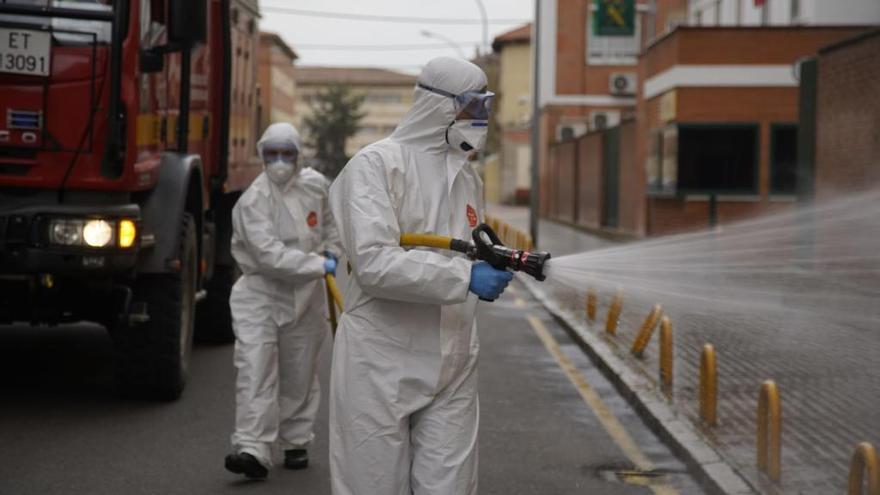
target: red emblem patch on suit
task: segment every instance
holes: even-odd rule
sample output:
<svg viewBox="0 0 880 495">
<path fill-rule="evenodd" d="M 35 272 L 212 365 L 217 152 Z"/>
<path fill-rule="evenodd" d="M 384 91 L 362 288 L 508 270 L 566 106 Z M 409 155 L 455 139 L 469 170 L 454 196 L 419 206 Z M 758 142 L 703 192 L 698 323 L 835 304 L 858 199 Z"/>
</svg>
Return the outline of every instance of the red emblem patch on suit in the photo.
<svg viewBox="0 0 880 495">
<path fill-rule="evenodd" d="M 317 213 L 313 211 L 308 214 L 307 221 L 307 223 L 309 227 L 314 227 L 318 224 L 318 220 Z"/>
<path fill-rule="evenodd" d="M 468 221 L 471 228 L 475 228 L 478 223 L 478 218 L 477 213 L 473 207 L 469 203 L 466 208 Z"/>
</svg>

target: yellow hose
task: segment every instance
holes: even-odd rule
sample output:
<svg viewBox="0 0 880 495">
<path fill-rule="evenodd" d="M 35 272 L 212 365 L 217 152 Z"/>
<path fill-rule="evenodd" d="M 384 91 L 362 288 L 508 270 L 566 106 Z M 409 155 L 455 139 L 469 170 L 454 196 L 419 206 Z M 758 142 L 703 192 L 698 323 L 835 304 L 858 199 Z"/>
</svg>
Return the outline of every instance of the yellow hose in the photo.
<svg viewBox="0 0 880 495">
<path fill-rule="evenodd" d="M 401 233 L 400 244 L 402 246 L 415 247 L 426 247 L 444 249 L 449 249 L 453 238 L 431 234 L 411 233 Z"/>
<path fill-rule="evenodd" d="M 335 276 L 328 273 L 325 276 L 327 287 L 332 298 L 339 310 L 342 311 L 343 307 L 343 299 L 336 282 Z"/>
</svg>

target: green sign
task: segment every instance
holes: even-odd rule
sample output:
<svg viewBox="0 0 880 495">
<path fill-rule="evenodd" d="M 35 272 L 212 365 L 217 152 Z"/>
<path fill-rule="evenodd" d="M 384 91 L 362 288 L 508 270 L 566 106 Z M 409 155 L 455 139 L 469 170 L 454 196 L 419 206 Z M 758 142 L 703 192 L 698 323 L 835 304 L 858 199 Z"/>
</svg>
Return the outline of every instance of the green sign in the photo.
<svg viewBox="0 0 880 495">
<path fill-rule="evenodd" d="M 593 12 L 594 34 L 598 36 L 633 36 L 635 32 L 635 10 L 636 12 L 635 0 L 594 0 L 595 4 L 595 11 Z"/>
</svg>

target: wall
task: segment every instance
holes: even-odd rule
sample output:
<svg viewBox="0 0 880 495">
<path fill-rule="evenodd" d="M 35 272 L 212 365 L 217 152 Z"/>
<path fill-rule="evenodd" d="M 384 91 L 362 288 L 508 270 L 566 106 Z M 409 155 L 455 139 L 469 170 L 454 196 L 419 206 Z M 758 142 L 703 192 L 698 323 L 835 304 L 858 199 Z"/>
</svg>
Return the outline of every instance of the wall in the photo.
<svg viewBox="0 0 880 495">
<path fill-rule="evenodd" d="M 496 101 L 496 119 L 501 130 L 500 143 L 500 166 L 497 178 L 498 184 L 490 185 L 498 191 L 497 201 L 509 203 L 516 202 L 527 202 L 531 183 L 530 170 L 531 157 L 530 152 L 529 120 L 531 112 L 531 48 L 528 42 L 503 44 L 500 52 L 499 97 Z M 490 177 L 486 177 L 486 185 L 489 186 Z"/>
<path fill-rule="evenodd" d="M 503 128 L 520 127 L 528 124 L 528 119 L 531 112 L 531 49 L 528 42 L 522 43 L 507 43 L 501 49 L 499 86 L 498 91 L 500 97 L 495 109 L 499 125 Z"/>
<path fill-rule="evenodd" d="M 816 128 L 816 192 L 818 197 L 830 196 L 839 190 L 862 189 L 880 186 L 880 31 L 876 31 L 851 43 L 839 45 L 821 53 L 818 64 L 818 87 Z"/>
<path fill-rule="evenodd" d="M 619 148 L 620 158 L 619 168 L 620 172 L 619 205 L 619 229 L 624 233 L 637 236 L 644 235 L 645 194 L 646 186 L 645 169 L 637 163 L 635 150 L 636 136 L 636 123 L 633 119 L 620 125 L 620 144 Z"/>
</svg>

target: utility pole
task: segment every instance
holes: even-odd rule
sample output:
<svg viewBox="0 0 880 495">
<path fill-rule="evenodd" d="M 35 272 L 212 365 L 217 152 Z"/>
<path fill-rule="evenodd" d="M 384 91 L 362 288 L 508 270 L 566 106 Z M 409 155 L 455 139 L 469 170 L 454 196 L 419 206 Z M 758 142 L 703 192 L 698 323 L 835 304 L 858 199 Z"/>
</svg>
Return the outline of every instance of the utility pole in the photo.
<svg viewBox="0 0 880 495">
<path fill-rule="evenodd" d="M 484 55 L 490 52 L 489 48 L 488 37 L 488 23 L 487 14 L 484 6 L 482 0 L 475 0 L 479 8 L 482 21 L 482 46 L 480 50 L 480 55 Z"/>
<path fill-rule="evenodd" d="M 532 33 L 533 65 L 532 92 L 531 133 L 531 175 L 530 198 L 530 218 L 529 229 L 534 245 L 538 244 L 539 224 L 539 203 L 540 185 L 539 181 L 540 137 L 540 91 L 539 87 L 540 79 L 540 29 L 541 23 L 540 8 L 540 0 L 535 0 L 535 15 Z"/>
</svg>

